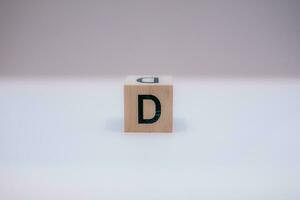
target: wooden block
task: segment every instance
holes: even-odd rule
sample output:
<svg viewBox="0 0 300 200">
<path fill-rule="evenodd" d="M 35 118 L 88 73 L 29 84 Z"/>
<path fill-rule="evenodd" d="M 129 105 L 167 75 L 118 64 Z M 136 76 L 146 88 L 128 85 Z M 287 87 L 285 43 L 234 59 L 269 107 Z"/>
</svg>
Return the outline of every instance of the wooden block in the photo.
<svg viewBox="0 0 300 200">
<path fill-rule="evenodd" d="M 172 78 L 168 76 L 148 76 L 128 76 L 125 83 L 124 88 L 124 132 L 172 132 L 173 120 L 173 89 Z"/>
</svg>

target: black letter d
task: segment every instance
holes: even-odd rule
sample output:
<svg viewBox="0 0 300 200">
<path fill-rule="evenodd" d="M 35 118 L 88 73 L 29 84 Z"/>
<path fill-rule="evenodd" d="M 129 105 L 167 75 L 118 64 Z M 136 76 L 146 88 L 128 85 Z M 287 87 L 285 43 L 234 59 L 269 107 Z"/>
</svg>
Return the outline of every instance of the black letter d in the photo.
<svg viewBox="0 0 300 200">
<path fill-rule="evenodd" d="M 141 77 L 143 78 L 139 78 L 135 81 L 142 83 L 159 83 L 159 78 L 157 77 Z"/>
<path fill-rule="evenodd" d="M 161 106 L 160 102 L 157 97 L 156 97 L 152 95 L 138 95 L 138 123 L 143 124 L 150 124 L 156 122 L 159 118 L 161 114 Z M 143 112 L 144 114 L 143 107 L 143 100 L 145 99 L 154 101 L 155 105 L 155 114 L 153 118 L 149 119 L 144 119 Z"/>
</svg>

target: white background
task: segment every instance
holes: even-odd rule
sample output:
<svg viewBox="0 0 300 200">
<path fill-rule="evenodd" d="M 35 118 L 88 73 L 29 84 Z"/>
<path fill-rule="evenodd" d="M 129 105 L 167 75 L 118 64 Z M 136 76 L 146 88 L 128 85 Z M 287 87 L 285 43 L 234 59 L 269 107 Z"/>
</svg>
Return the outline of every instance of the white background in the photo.
<svg viewBox="0 0 300 200">
<path fill-rule="evenodd" d="M 157 199 L 254 200 L 300 200 L 300 78 L 300 1 L 294 0 L 172 0 L 115 0 L 111 1 L 79 0 L 0 0 L 0 200 L 107 199 Z M 126 76 L 131 74 L 168 74 L 174 76 L 174 132 L 170 134 L 123 135 L 123 84 Z"/>
<path fill-rule="evenodd" d="M 1 79 L 0 84 L 0 199 L 6 199 L 220 199 L 248 199 L 275 200 L 283 199 L 296 200 L 300 198 L 300 161 L 299 157 L 300 109 L 300 81 L 291 79 L 200 79 L 189 80 L 174 77 L 174 132 L 170 134 L 149 134 L 127 135 L 123 133 L 123 78 L 94 80 L 76 79 Z"/>
</svg>

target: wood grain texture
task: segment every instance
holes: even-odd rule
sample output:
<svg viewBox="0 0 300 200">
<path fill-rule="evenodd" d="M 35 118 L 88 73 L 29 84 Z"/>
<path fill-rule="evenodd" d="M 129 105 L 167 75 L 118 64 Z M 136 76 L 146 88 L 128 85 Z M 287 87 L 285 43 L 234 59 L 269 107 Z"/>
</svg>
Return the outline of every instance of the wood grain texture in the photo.
<svg viewBox="0 0 300 200">
<path fill-rule="evenodd" d="M 158 83 L 153 84 L 147 83 L 135 83 L 136 77 L 129 77 L 126 81 L 124 88 L 124 131 L 127 132 L 172 132 L 173 122 L 173 86 L 170 77 L 159 77 L 161 81 Z M 138 95 L 142 94 L 149 95 L 153 95 L 159 99 L 161 106 L 161 114 L 158 120 L 151 124 L 144 124 L 138 123 Z M 152 118 L 155 113 L 155 105 L 153 101 L 149 100 L 143 100 L 144 109 L 143 116 L 146 118 Z"/>
</svg>

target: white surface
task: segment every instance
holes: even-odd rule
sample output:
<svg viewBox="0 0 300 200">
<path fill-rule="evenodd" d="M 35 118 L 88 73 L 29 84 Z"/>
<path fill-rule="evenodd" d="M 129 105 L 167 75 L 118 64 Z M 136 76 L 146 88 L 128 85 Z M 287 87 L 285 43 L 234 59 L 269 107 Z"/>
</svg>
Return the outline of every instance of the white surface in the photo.
<svg viewBox="0 0 300 200">
<path fill-rule="evenodd" d="M 174 134 L 160 134 L 126 135 L 122 134 L 123 114 L 122 79 L 92 80 L 14 80 L 2 79 L 0 83 L 0 199 L 7 199 L 219 199 L 300 199 L 300 159 L 299 155 L 300 111 L 300 80 L 254 80 L 219 80 L 207 79 L 190 81 L 174 79 Z"/>
</svg>

